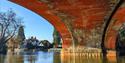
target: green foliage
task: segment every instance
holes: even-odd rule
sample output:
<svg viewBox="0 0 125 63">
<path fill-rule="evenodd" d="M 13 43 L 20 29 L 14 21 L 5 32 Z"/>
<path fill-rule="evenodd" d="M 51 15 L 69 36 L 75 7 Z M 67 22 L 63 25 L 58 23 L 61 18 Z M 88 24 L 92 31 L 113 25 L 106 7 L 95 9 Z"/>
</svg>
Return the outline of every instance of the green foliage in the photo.
<svg viewBox="0 0 125 63">
<path fill-rule="evenodd" d="M 61 37 L 59 33 L 55 28 L 53 34 L 54 42 L 53 40 L 54 44 L 62 44 L 60 43 L 61 41 Z"/>
<path fill-rule="evenodd" d="M 121 41 L 125 41 L 125 29 L 123 28 L 119 31 L 120 39 Z"/>
</svg>

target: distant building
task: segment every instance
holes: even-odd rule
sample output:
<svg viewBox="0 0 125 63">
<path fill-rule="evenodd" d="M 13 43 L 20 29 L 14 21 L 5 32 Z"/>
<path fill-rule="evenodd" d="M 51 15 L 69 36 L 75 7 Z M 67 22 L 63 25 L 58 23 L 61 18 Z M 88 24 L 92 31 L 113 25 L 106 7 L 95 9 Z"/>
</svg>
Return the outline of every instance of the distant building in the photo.
<svg viewBox="0 0 125 63">
<path fill-rule="evenodd" d="M 8 48 L 11 52 L 15 52 L 15 49 L 21 48 L 20 47 L 19 41 L 18 43 L 14 38 L 12 38 L 7 42 L 7 46 Z"/>
</svg>

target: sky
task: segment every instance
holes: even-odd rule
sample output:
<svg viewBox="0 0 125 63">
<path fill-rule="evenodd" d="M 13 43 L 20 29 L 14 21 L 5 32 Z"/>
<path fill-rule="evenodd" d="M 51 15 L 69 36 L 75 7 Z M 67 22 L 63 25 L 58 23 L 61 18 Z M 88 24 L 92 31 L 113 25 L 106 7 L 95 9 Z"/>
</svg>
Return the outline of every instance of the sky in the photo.
<svg viewBox="0 0 125 63">
<path fill-rule="evenodd" d="M 32 36 L 36 36 L 39 40 L 49 40 L 51 43 L 53 41 L 53 37 L 52 36 L 54 27 L 52 26 L 54 25 L 52 25 L 45 19 L 33 12 L 21 6 L 14 3 L 10 2 L 6 0 L 0 0 L 0 11 L 4 12 L 5 11 L 9 10 L 11 7 L 12 11 L 13 9 L 14 11 L 17 15 L 17 16 L 22 18 L 24 23 L 23 23 L 25 27 L 24 28 L 26 38 L 28 38 Z"/>
</svg>

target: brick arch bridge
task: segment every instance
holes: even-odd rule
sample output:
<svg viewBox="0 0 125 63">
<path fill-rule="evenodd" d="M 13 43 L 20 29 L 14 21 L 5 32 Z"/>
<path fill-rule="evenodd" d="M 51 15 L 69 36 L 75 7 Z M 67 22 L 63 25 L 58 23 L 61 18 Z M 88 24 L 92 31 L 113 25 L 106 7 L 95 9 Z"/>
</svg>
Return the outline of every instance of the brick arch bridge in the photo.
<svg viewBox="0 0 125 63">
<path fill-rule="evenodd" d="M 107 49 L 108 48 L 114 48 L 115 46 L 115 42 L 116 38 L 115 38 L 117 34 L 119 27 L 124 21 L 125 23 L 125 6 L 123 2 L 119 7 L 116 5 L 118 5 L 120 0 L 9 0 L 11 1 L 27 8 L 30 10 L 31 10 L 48 20 L 52 25 L 54 25 L 57 30 L 58 30 L 62 37 L 63 41 L 63 48 L 66 48 L 72 46 L 72 44 L 75 44 L 75 46 L 88 46 L 97 47 L 102 43 L 104 43 Z M 118 7 L 117 9 L 116 9 L 114 8 Z M 114 9 L 116 10 L 115 12 Z M 113 10 L 114 12 L 113 14 Z M 109 21 L 111 22 L 108 22 Z"/>
</svg>

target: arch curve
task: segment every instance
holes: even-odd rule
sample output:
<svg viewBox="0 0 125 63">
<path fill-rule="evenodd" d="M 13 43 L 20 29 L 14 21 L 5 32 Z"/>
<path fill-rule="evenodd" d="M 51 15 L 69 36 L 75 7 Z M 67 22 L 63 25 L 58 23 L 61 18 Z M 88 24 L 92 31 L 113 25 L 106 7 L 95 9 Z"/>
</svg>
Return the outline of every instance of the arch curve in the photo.
<svg viewBox="0 0 125 63">
<path fill-rule="evenodd" d="M 124 14 L 125 10 L 125 7 L 120 7 L 115 14 L 112 19 L 109 25 L 108 29 L 106 33 L 105 42 L 105 46 L 110 49 L 114 49 L 115 47 L 115 46 L 117 35 L 121 26 L 123 25 L 124 22 L 125 24 L 125 12 Z"/>
<path fill-rule="evenodd" d="M 62 47 L 65 48 L 69 48 L 67 47 L 71 46 L 72 42 L 71 44 L 72 41 L 72 38 L 70 32 L 69 32 L 67 27 L 66 26 L 61 20 L 61 19 L 56 16 L 52 13 L 51 14 L 51 10 L 50 12 L 46 4 L 38 1 L 39 0 L 10 0 L 10 1 L 18 4 L 36 13 L 41 16 L 47 20 L 49 21 L 47 22 L 50 22 L 57 30 L 60 34 L 62 38 L 63 42 L 63 43 Z"/>
</svg>

